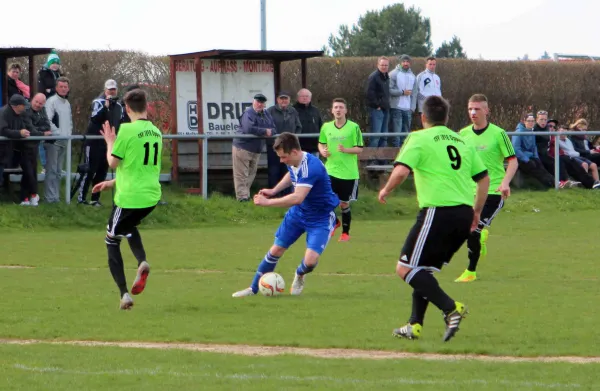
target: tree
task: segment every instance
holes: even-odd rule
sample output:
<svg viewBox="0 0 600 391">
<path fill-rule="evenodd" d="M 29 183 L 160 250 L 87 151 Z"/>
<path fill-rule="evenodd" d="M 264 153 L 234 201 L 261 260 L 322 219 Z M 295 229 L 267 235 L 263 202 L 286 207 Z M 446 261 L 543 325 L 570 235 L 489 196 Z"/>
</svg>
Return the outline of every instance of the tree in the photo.
<svg viewBox="0 0 600 391">
<path fill-rule="evenodd" d="M 440 46 L 435 53 L 435 58 L 467 58 L 467 56 L 464 52 L 459 38 L 455 34 L 449 43 L 445 41 Z"/>
<path fill-rule="evenodd" d="M 544 54 L 539 58 L 542 60 L 550 60 L 551 58 L 551 57 L 546 50 L 545 52 L 544 50 Z"/>
<path fill-rule="evenodd" d="M 335 57 L 352 56 L 374 56 L 381 55 L 398 56 L 402 54 L 409 54 L 416 57 L 426 57 L 432 53 L 430 20 L 421 16 L 420 10 L 411 7 L 407 9 L 400 3 L 385 7 L 379 11 L 369 11 L 359 18 L 358 22 L 350 27 L 346 25 L 340 25 L 337 36 L 329 35 L 328 44 L 331 55 Z"/>
<path fill-rule="evenodd" d="M 528 61 L 529 59 L 529 58 L 528 54 L 526 54 L 522 57 L 518 57 L 517 60 L 524 61 Z"/>
</svg>

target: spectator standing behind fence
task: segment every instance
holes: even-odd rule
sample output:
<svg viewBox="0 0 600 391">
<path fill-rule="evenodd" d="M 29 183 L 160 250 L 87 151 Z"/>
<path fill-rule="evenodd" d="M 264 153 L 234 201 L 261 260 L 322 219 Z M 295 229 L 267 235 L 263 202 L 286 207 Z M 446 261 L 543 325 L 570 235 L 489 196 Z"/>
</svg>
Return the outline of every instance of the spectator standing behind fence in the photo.
<svg viewBox="0 0 600 391">
<path fill-rule="evenodd" d="M 554 187 L 554 177 L 547 172 L 539 158 L 535 135 L 513 135 L 512 141 L 519 165 L 519 169 L 524 173 L 534 178 L 547 188 Z M 533 114 L 526 114 L 524 123 L 519 123 L 515 132 L 532 132 L 535 122 L 535 118 Z"/>
<path fill-rule="evenodd" d="M 85 163 L 88 167 L 87 171 L 84 175 L 78 190 L 78 203 L 97 207 L 101 207 L 100 198 L 100 192 L 91 194 L 91 202 L 87 202 L 87 194 L 91 185 L 94 186 L 99 183 L 105 181 L 108 171 L 108 163 L 106 155 L 107 145 L 103 139 L 90 139 L 85 141 Z M 118 133 L 123 115 L 123 110 L 122 106 L 118 100 L 118 90 L 116 80 L 110 79 L 104 83 L 104 91 L 92 103 L 92 112 L 88 125 L 86 135 L 91 136 L 100 136 L 104 123 L 108 121 L 109 125 Z"/>
<path fill-rule="evenodd" d="M 27 103 L 24 97 L 19 94 L 14 94 L 9 100 L 8 104 L 4 106 L 0 109 L 0 136 L 12 139 L 20 139 L 29 137 L 30 133 L 33 129 L 30 122 L 25 112 Z M 9 141 L 0 140 L 0 186 L 3 182 L 5 164 L 12 158 L 12 151 L 13 143 Z"/>
<path fill-rule="evenodd" d="M 20 80 L 20 77 L 22 73 L 22 69 L 19 63 L 13 63 L 9 65 L 7 72 L 7 96 L 9 100 L 13 95 L 17 94 L 22 96 L 28 100 L 30 99 L 30 87 Z"/>
<path fill-rule="evenodd" d="M 49 55 L 46 62 L 38 72 L 37 76 L 38 88 L 38 92 L 43 93 L 47 99 L 56 93 L 56 80 L 62 75 L 60 67 L 60 59 L 54 50 Z M 42 167 L 45 167 L 46 163 L 46 158 L 43 140 L 39 145 L 39 154 Z M 45 174 L 45 169 L 41 171 Z"/>
<path fill-rule="evenodd" d="M 390 133 L 410 132 L 411 127 L 412 115 L 416 108 L 416 95 L 417 88 L 416 83 L 417 79 L 411 69 L 411 57 L 405 54 L 400 57 L 400 64 L 389 74 L 390 78 Z M 406 136 L 397 136 L 392 138 L 392 146 L 397 148 L 401 146 Z"/>
<path fill-rule="evenodd" d="M 369 113 L 371 128 L 371 133 L 388 133 L 390 101 L 390 91 L 388 70 L 389 68 L 389 59 L 383 56 L 378 58 L 377 68 L 368 78 L 366 95 L 366 99 Z M 370 137 L 369 142 L 369 147 L 386 147 L 386 139 L 383 137 Z"/>
<path fill-rule="evenodd" d="M 14 144 L 16 149 L 19 151 L 20 159 L 19 163 L 22 169 L 21 188 L 21 205 L 28 206 L 38 206 L 39 201 L 37 171 L 37 156 L 39 141 L 21 141 Z M 49 136 L 51 133 L 51 126 L 44 107 L 46 103 L 46 96 L 42 93 L 37 93 L 33 97 L 29 106 L 26 111 L 28 117 L 27 120 L 30 124 L 30 136 Z"/>
<path fill-rule="evenodd" d="M 234 138 L 232 144 L 232 159 L 234 186 L 237 200 L 241 202 L 246 202 L 250 200 L 250 190 L 256 174 L 261 152 L 265 145 L 264 139 L 260 138 Z M 247 109 L 240 118 L 240 127 L 238 133 L 245 135 L 264 136 L 271 137 L 276 131 L 275 125 L 272 117 L 265 109 L 267 99 L 263 94 L 259 93 L 254 96 L 252 107 Z"/>
<path fill-rule="evenodd" d="M 423 103 L 428 96 L 442 96 L 441 85 L 441 78 L 435 73 L 436 69 L 437 61 L 435 57 L 429 57 L 426 61 L 426 69 L 417 75 L 416 88 L 416 108 L 419 116 L 419 118 L 422 112 Z"/>
<path fill-rule="evenodd" d="M 319 109 L 312 104 L 312 94 L 308 89 L 302 88 L 297 93 L 297 101 L 293 106 L 298 113 L 301 125 L 301 134 L 313 134 L 315 137 L 305 138 L 299 138 L 302 150 L 318 156 L 318 135 L 323 124 L 323 120 Z"/>
<path fill-rule="evenodd" d="M 282 91 L 276 96 L 277 103 L 266 110 L 272 117 L 278 134 L 285 132 L 297 134 L 301 133 L 302 129 L 298 113 L 294 108 L 290 106 L 290 96 L 288 92 Z M 280 159 L 277 154 L 273 149 L 274 139 L 267 139 L 266 142 L 268 170 L 268 188 L 274 188 L 288 171 L 286 164 L 280 162 Z M 282 191 L 280 195 L 284 195 L 289 193 L 291 188 Z"/>
<path fill-rule="evenodd" d="M 56 85 L 56 93 L 47 100 L 46 105 L 46 111 L 51 124 L 52 136 L 71 136 L 73 127 L 71 106 L 68 100 L 68 95 L 70 88 L 70 81 L 65 77 L 58 77 Z M 46 172 L 44 184 L 45 190 L 45 200 L 49 203 L 58 203 L 60 200 L 60 193 L 59 189 L 61 180 L 61 173 L 65 163 L 67 140 L 45 140 L 44 147 L 46 154 L 46 164 L 45 168 Z"/>
</svg>

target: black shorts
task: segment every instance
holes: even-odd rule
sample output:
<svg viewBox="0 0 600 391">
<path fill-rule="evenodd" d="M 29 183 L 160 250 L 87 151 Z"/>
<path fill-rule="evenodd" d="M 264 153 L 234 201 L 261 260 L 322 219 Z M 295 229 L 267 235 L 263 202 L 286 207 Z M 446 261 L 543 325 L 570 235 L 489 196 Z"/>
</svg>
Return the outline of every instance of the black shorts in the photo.
<svg viewBox="0 0 600 391">
<path fill-rule="evenodd" d="M 136 227 L 140 224 L 142 220 L 152 212 L 156 206 L 136 209 L 128 208 L 122 208 L 114 205 L 108 221 L 107 230 L 107 235 L 115 237 L 128 237 Z"/>
<path fill-rule="evenodd" d="M 473 219 L 473 208 L 466 205 L 459 206 L 427 208 L 421 209 L 414 224 L 407 237 L 400 256 L 399 263 L 412 269 L 423 269 L 440 271 L 443 265 L 447 264 L 468 238 L 470 234 L 470 230 Z"/>
<path fill-rule="evenodd" d="M 330 176 L 330 179 L 333 192 L 337 194 L 341 202 L 345 202 L 356 201 L 358 198 L 358 189 L 359 179 L 353 179 L 349 180 L 336 178 L 337 177 Z"/>
<path fill-rule="evenodd" d="M 504 205 L 504 201 L 500 195 L 488 195 L 487 199 L 484 206 L 480 217 L 480 221 L 478 227 L 479 230 L 491 226 L 492 221 L 500 211 Z"/>
</svg>

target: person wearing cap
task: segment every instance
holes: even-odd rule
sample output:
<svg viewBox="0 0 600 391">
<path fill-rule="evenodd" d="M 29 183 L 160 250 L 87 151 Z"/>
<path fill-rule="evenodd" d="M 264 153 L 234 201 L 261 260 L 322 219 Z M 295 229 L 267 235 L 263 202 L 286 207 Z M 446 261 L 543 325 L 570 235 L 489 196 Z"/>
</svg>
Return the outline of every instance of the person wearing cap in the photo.
<svg viewBox="0 0 600 391">
<path fill-rule="evenodd" d="M 68 96 L 70 89 L 70 82 L 68 78 L 62 76 L 57 79 L 55 88 L 56 93 L 47 99 L 45 109 L 50 122 L 52 136 L 71 136 L 73 128 L 72 111 Z M 67 140 L 47 140 L 43 143 L 46 155 L 45 176 L 44 182 L 45 198 L 46 203 L 58 203 L 60 200 L 60 187 L 62 172 L 65 162 L 66 154 Z"/>
<path fill-rule="evenodd" d="M 265 109 L 267 98 L 261 93 L 254 95 L 252 106 L 245 111 L 239 119 L 240 127 L 237 132 L 244 135 L 250 135 L 259 136 L 256 138 L 234 138 L 232 144 L 232 156 L 234 185 L 237 200 L 241 202 L 246 202 L 250 200 L 250 190 L 256 174 L 261 152 L 265 145 L 265 139 L 260 137 L 270 137 L 277 132 L 272 116 Z"/>
<path fill-rule="evenodd" d="M 44 93 L 47 99 L 56 93 L 56 82 L 58 78 L 62 75 L 60 67 L 60 59 L 55 50 L 53 50 L 49 55 L 46 62 L 38 72 L 37 78 L 38 82 L 38 92 Z"/>
<path fill-rule="evenodd" d="M 290 104 L 290 94 L 285 91 L 280 91 L 277 96 L 276 100 L 276 104 L 268 108 L 267 111 L 272 117 L 278 133 L 287 132 L 297 134 L 302 133 L 302 128 L 298 112 Z M 266 139 L 268 172 L 268 184 L 269 188 L 274 188 L 288 171 L 286 164 L 282 163 L 273 148 L 274 139 Z M 281 192 L 281 196 L 289 193 L 289 188 Z"/>
<path fill-rule="evenodd" d="M 411 57 L 405 53 L 399 59 L 399 63 L 394 70 L 390 72 L 390 133 L 410 133 L 412 116 L 416 108 L 416 77 L 411 69 Z M 406 136 L 396 136 L 392 138 L 392 147 L 400 147 Z"/>
<path fill-rule="evenodd" d="M 43 133 L 38 134 L 33 127 L 31 122 L 25 113 L 27 103 L 24 97 L 18 94 L 14 94 L 9 100 L 9 103 L 0 109 L 0 136 L 12 139 L 21 139 L 26 138 L 33 134 L 41 136 Z M 4 177 L 4 168 L 12 156 L 12 142 L 0 139 L 0 185 L 2 185 Z"/>
<path fill-rule="evenodd" d="M 100 193 L 93 193 L 91 196 L 91 202 L 86 201 L 90 185 L 94 186 L 99 183 L 105 181 L 108 171 L 108 162 L 106 156 L 106 144 L 103 139 L 90 139 L 85 141 L 84 156 L 84 163 L 88 168 L 87 172 L 83 173 L 83 178 L 78 190 L 78 203 L 100 207 Z M 103 125 L 108 122 L 111 127 L 115 127 L 115 131 L 118 132 L 123 116 L 123 108 L 117 97 L 118 91 L 117 81 L 110 79 L 104 83 L 104 91 L 92 103 L 92 111 L 86 134 L 88 136 L 100 136 Z"/>
</svg>

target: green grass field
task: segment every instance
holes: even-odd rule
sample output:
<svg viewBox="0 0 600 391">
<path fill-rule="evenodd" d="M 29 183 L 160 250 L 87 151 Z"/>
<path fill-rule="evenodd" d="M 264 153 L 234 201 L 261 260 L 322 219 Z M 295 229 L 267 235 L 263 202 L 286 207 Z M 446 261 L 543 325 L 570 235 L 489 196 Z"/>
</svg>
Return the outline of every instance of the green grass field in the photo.
<svg viewBox="0 0 600 391">
<path fill-rule="evenodd" d="M 119 294 L 108 271 L 103 229 L 109 208 L 82 211 L 85 218 L 59 215 L 66 209 L 38 208 L 41 216 L 54 216 L 55 222 L 43 224 L 29 208 L 25 213 L 33 219 L 18 229 L 2 230 L 0 325 L 0 389 L 17 390 L 117 389 L 250 390 L 276 387 L 281 389 L 358 390 L 372 389 L 461 390 L 599 389 L 598 364 L 461 360 L 322 358 L 294 355 L 262 357 L 172 349 L 59 345 L 50 341 L 112 341 L 358 349 L 398 352 L 451 354 L 478 354 L 496 357 L 576 356 L 584 358 L 600 356 L 596 343 L 600 338 L 595 300 L 600 294 L 595 264 L 596 226 L 593 209 L 597 195 L 574 190 L 570 201 L 564 193 L 517 193 L 493 224 L 488 246 L 490 255 L 480 263 L 477 282 L 457 285 L 453 281 L 467 265 L 465 248 L 437 277 L 449 294 L 468 305 L 471 311 L 456 337 L 447 343 L 441 342 L 444 326 L 441 314 L 430 305 L 421 341 L 407 341 L 391 338 L 391 330 L 408 320 L 412 290 L 394 274 L 397 257 L 416 212 L 413 198 L 396 197 L 385 211 L 368 192 L 357 205 L 351 243 L 331 242 L 315 272 L 309 276 L 303 296 L 231 298 L 231 293 L 247 286 L 259 261 L 271 244 L 281 211 L 267 211 L 216 197 L 208 202 L 172 197 L 141 230 L 152 271 L 146 291 L 135 299 L 133 311 L 118 311 Z M 282 258 L 277 270 L 289 285 L 303 252 L 303 239 Z M 125 242 L 122 246 L 129 284 L 135 276 L 135 262 Z M 14 220 L 21 209 L 6 206 L 0 226 Z M 190 204 L 215 215 L 202 217 Z M 38 340 L 30 345 L 9 343 L 21 340 Z M 194 224 L 192 215 L 203 221 Z"/>
</svg>

